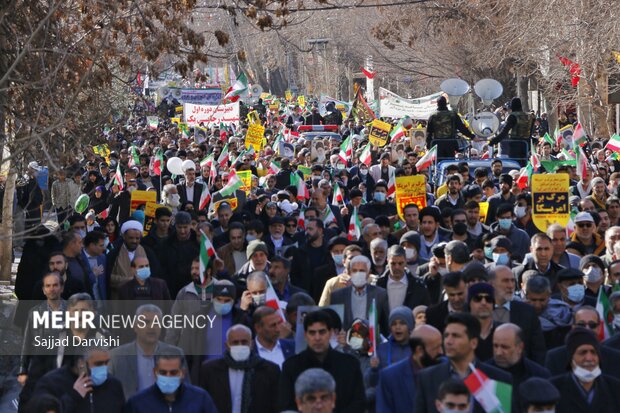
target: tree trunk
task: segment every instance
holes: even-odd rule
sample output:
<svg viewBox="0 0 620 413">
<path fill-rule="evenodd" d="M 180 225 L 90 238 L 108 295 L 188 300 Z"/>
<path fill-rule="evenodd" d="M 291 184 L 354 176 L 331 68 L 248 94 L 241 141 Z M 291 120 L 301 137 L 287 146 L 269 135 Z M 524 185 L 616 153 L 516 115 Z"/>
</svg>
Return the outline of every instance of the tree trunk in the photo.
<svg viewBox="0 0 620 413">
<path fill-rule="evenodd" d="M 10 281 L 11 277 L 12 263 L 12 248 L 13 226 L 13 205 L 16 185 L 17 171 L 12 167 L 9 172 L 5 186 L 5 190 L 3 200 L 2 222 L 0 228 L 0 257 L 0 280 L 5 281 Z M 4 160 L 10 166 L 10 160 Z"/>
</svg>

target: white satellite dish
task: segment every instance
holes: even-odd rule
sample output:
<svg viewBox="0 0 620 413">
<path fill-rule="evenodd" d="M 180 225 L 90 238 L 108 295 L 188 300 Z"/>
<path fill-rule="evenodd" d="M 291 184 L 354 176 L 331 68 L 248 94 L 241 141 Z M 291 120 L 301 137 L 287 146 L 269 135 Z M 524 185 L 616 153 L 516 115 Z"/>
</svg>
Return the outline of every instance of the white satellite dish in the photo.
<svg viewBox="0 0 620 413">
<path fill-rule="evenodd" d="M 475 134 L 480 137 L 487 138 L 494 134 L 499 128 L 500 122 L 498 118 L 494 113 L 490 112 L 481 112 L 474 115 L 472 119 L 470 120 L 470 124 Z"/>
<path fill-rule="evenodd" d="M 493 100 L 499 97 L 503 92 L 503 88 L 501 84 L 496 80 L 492 79 L 483 79 L 474 84 L 474 90 L 477 95 L 483 100 L 484 105 L 488 106 L 492 104 Z"/>
<path fill-rule="evenodd" d="M 250 93 L 252 97 L 260 97 L 260 96 L 263 92 L 263 88 L 258 84 L 255 84 L 250 87 Z"/>
<path fill-rule="evenodd" d="M 458 78 L 452 78 L 443 81 L 440 86 L 441 90 L 447 94 L 452 109 L 456 109 L 461 96 L 465 95 L 470 89 L 469 84 L 463 80 Z"/>
</svg>

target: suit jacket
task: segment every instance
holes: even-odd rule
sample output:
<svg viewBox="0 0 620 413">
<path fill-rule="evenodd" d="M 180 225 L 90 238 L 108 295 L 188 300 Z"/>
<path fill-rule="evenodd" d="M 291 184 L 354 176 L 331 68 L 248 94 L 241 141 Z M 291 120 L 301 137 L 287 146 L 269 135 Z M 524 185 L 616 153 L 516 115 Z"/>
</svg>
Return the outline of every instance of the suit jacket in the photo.
<svg viewBox="0 0 620 413">
<path fill-rule="evenodd" d="M 421 370 L 418 375 L 418 384 L 415 402 L 415 413 L 438 413 L 435 403 L 440 385 L 446 380 L 451 377 L 451 363 L 443 363 L 438 365 Z M 512 384 L 512 378 L 510 374 L 494 367 L 476 360 L 474 363 L 475 367 L 479 369 L 487 376 L 492 379 L 506 383 Z M 485 411 L 479 403 L 475 400 L 473 412 L 478 413 L 484 413 Z"/>
<path fill-rule="evenodd" d="M 137 344 L 135 340 L 131 342 L 110 350 L 110 361 L 108 367 L 109 373 L 118 378 L 121 382 L 126 400 L 138 392 L 138 376 L 137 353 Z M 158 343 L 158 350 L 166 350 L 175 349 L 183 351 L 176 347 L 160 341 Z"/>
<path fill-rule="evenodd" d="M 441 332 L 443 332 L 445 328 L 445 321 L 449 313 L 448 304 L 447 300 L 432 306 L 426 309 L 426 323 L 436 328 Z"/>
<path fill-rule="evenodd" d="M 419 370 L 415 368 L 410 356 L 380 371 L 379 376 L 379 380 L 376 391 L 376 411 L 383 413 L 390 413 L 409 412 L 413 411 L 416 392 L 416 383 Z"/>
<path fill-rule="evenodd" d="M 602 342 L 602 346 L 604 346 L 612 348 L 612 349 L 620 351 L 620 333 L 616 333 L 615 335 L 606 340 Z"/>
<path fill-rule="evenodd" d="M 365 393 L 363 379 L 359 361 L 354 356 L 337 351 L 330 348 L 322 363 L 308 348 L 284 362 L 278 388 L 278 411 L 297 410 L 294 398 L 295 381 L 301 373 L 310 368 L 322 368 L 332 375 L 336 383 L 336 406 L 334 412 L 339 413 L 358 413 L 364 411 L 365 405 Z M 270 389 L 270 393 L 274 390 Z"/>
<path fill-rule="evenodd" d="M 569 354 L 565 345 L 552 349 L 547 353 L 545 361 L 545 366 L 550 372 L 552 376 L 565 374 L 569 369 Z M 601 356 L 600 367 L 603 373 L 614 377 L 620 380 L 620 369 L 617 368 L 620 366 L 620 351 L 611 348 L 606 346 L 601 346 L 600 349 Z"/>
<path fill-rule="evenodd" d="M 119 288 L 119 300 L 133 300 L 137 299 L 142 300 L 172 300 L 166 283 L 164 280 L 152 277 L 149 277 L 145 283 L 145 287 L 150 288 L 150 293 L 148 297 L 142 296 L 138 297 L 136 289 L 138 284 L 135 278 L 128 281 Z"/>
<path fill-rule="evenodd" d="M 277 412 L 276 407 L 277 396 L 274 392 L 278 385 L 280 374 L 280 370 L 277 365 L 269 361 L 259 358 L 259 363 L 255 366 L 251 389 L 251 398 L 250 411 L 258 413 L 273 413 Z M 204 362 L 200 367 L 199 386 L 205 390 L 211 395 L 216 406 L 219 412 L 232 412 L 232 407 L 231 392 L 229 378 L 229 368 L 224 359 L 220 358 Z"/>
<path fill-rule="evenodd" d="M 412 274 L 407 270 L 405 274 L 408 284 L 404 300 L 402 305 L 409 307 L 411 309 L 419 305 L 430 305 L 430 299 L 426 287 L 421 279 L 414 278 Z M 376 285 L 387 290 L 387 286 L 389 275 L 389 268 L 377 281 Z"/>
<path fill-rule="evenodd" d="M 200 199 L 203 189 L 203 185 L 202 185 L 194 181 L 193 190 L 193 198 L 192 202 L 195 212 L 199 210 L 200 203 Z M 186 183 L 176 185 L 177 189 L 180 199 L 181 204 L 188 202 L 187 193 L 187 187 Z"/>
<path fill-rule="evenodd" d="M 86 265 L 90 271 L 88 275 L 92 286 L 93 292 L 97 291 L 98 298 L 102 300 L 108 299 L 107 292 L 107 286 L 109 283 L 109 279 L 106 278 L 106 273 L 105 271 L 107 262 L 107 258 L 105 254 L 96 257 L 97 265 L 103 267 L 103 272 L 100 276 L 96 276 L 90 267 L 88 259 L 84 250 L 82 250 L 82 260 Z"/>
<path fill-rule="evenodd" d="M 582 389 L 580 389 L 570 373 L 565 374 L 551 378 L 550 381 L 558 390 L 562 396 L 556 408 L 556 413 L 614 413 L 620 411 L 620 393 L 617 391 L 620 387 L 620 380 L 605 374 L 601 375 L 595 380 L 594 387 L 595 390 L 591 405 L 587 403 L 582 394 Z"/>
<path fill-rule="evenodd" d="M 389 304 L 386 290 L 380 287 L 367 285 L 366 290 L 367 305 L 366 308 L 366 317 L 368 317 L 368 312 L 371 306 L 372 300 L 376 300 L 377 315 L 381 332 L 385 337 L 389 336 Z M 351 297 L 353 293 L 353 285 L 334 291 L 331 296 L 331 304 L 344 304 L 344 312 L 343 329 L 348 330 L 351 326 L 353 322 L 353 317 L 351 305 Z"/>
<path fill-rule="evenodd" d="M 510 304 L 510 322 L 521 327 L 525 346 L 525 354 L 532 360 L 542 365 L 544 363 L 546 351 L 545 341 L 539 319 L 533 307 L 526 303 L 514 300 Z"/>
</svg>

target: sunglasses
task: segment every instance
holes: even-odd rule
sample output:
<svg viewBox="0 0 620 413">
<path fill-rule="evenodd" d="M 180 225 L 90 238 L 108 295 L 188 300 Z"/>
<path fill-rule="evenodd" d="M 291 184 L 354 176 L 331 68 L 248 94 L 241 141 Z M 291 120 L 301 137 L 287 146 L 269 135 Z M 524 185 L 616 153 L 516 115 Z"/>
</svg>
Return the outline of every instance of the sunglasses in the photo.
<svg viewBox="0 0 620 413">
<path fill-rule="evenodd" d="M 590 223 L 579 223 L 578 222 L 577 227 L 584 228 L 588 228 L 592 226 L 592 224 Z"/>
<path fill-rule="evenodd" d="M 286 227 L 291 228 L 295 228 L 298 226 L 295 224 L 286 224 Z"/>
<path fill-rule="evenodd" d="M 588 328 L 592 330 L 598 329 L 599 325 L 599 323 L 592 321 L 588 322 L 579 322 L 575 323 L 575 325 L 581 327 Z"/>
<path fill-rule="evenodd" d="M 485 294 L 477 294 L 479 295 L 475 295 L 472 299 L 474 302 L 479 303 L 483 301 L 483 300 L 487 302 L 488 303 L 493 303 L 493 301 L 489 295 Z"/>
</svg>

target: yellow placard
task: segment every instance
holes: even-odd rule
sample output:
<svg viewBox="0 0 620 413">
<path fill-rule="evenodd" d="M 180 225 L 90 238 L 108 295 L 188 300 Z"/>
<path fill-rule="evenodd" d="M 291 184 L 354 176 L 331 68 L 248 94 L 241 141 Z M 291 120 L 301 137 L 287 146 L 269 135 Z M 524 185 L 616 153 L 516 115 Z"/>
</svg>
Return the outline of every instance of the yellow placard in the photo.
<svg viewBox="0 0 620 413">
<path fill-rule="evenodd" d="M 144 210 L 145 218 L 144 225 L 143 236 L 147 236 L 155 220 L 155 212 L 159 207 L 163 206 L 154 202 L 148 201 L 145 206 Z"/>
<path fill-rule="evenodd" d="M 274 113 L 277 113 L 279 110 L 280 105 L 277 103 L 275 104 L 270 104 L 269 107 L 270 111 Z"/>
<path fill-rule="evenodd" d="M 489 203 L 487 202 L 480 202 L 479 205 L 480 222 L 483 223 L 485 223 L 487 214 L 488 214 Z"/>
<path fill-rule="evenodd" d="M 287 101 L 293 100 L 292 99 L 292 92 L 290 90 L 286 90 L 285 93 L 285 97 Z"/>
<path fill-rule="evenodd" d="M 209 209 L 215 211 L 216 211 L 220 204 L 224 203 L 224 202 L 228 203 L 231 207 L 231 208 L 234 212 L 237 209 L 238 205 L 238 201 L 236 197 L 232 197 L 230 198 L 226 198 L 213 203 L 211 208 Z"/>
<path fill-rule="evenodd" d="M 92 147 L 94 154 L 98 155 L 106 159 L 106 163 L 110 164 L 109 163 L 109 156 L 111 152 L 107 143 L 102 145 L 98 145 Z"/>
<path fill-rule="evenodd" d="M 183 106 L 178 106 L 176 107 L 175 108 L 175 113 L 183 113 Z"/>
<path fill-rule="evenodd" d="M 305 96 L 303 95 L 299 96 L 298 95 L 297 101 L 299 106 L 303 107 L 301 108 L 305 107 Z"/>
<path fill-rule="evenodd" d="M 382 147 L 386 145 L 389 140 L 389 134 L 391 130 L 391 125 L 385 122 L 376 119 L 372 122 L 370 131 L 369 138 L 371 144 L 377 147 Z"/>
<path fill-rule="evenodd" d="M 157 199 L 157 195 L 156 191 L 134 190 L 131 194 L 131 198 L 130 213 L 132 213 L 137 209 L 142 209 L 139 207 L 144 206 L 149 202 L 155 202 L 156 204 Z"/>
<path fill-rule="evenodd" d="M 179 117 L 172 117 L 171 119 L 170 117 L 170 122 L 174 124 L 178 124 L 177 125 L 181 123 L 181 118 Z"/>
<path fill-rule="evenodd" d="M 417 204 L 420 210 L 426 206 L 426 185 L 425 176 L 421 175 L 416 175 L 414 176 L 403 176 L 395 178 L 396 190 L 395 195 L 398 215 L 404 222 L 404 207 L 409 204 Z"/>
<path fill-rule="evenodd" d="M 251 146 L 253 146 L 256 153 L 257 153 L 261 150 L 265 129 L 262 125 L 256 123 L 249 125 L 245 140 L 245 146 L 247 150 Z"/>
<path fill-rule="evenodd" d="M 301 171 L 304 177 L 304 180 L 308 180 L 310 178 L 311 174 L 311 167 L 307 167 L 302 165 L 299 165 L 297 168 L 298 171 Z"/>
<path fill-rule="evenodd" d="M 243 186 L 240 188 L 243 190 L 248 194 L 249 194 L 251 187 L 252 171 L 250 170 L 246 170 L 244 171 L 237 171 L 236 173 L 237 175 L 243 183 Z"/>
<path fill-rule="evenodd" d="M 570 217 L 569 190 L 569 174 L 534 174 L 531 178 L 532 200 L 532 218 L 534 223 L 539 230 L 545 232 L 550 225 L 554 223 L 558 223 L 564 227 L 568 224 Z"/>
</svg>

